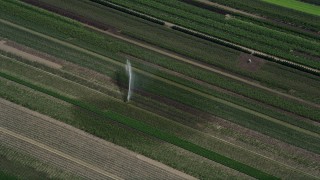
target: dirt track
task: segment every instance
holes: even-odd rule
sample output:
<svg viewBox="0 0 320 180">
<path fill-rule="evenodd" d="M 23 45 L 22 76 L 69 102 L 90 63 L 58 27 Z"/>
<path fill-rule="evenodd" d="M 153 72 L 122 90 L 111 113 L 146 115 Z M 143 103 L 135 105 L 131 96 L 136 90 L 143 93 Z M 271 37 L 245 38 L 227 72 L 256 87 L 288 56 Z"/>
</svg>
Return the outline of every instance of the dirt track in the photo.
<svg viewBox="0 0 320 180">
<path fill-rule="evenodd" d="M 7 45 L 6 41 L 0 41 L 0 50 L 1 50 L 18 55 L 19 56 L 28 60 L 37 62 L 53 68 L 58 69 L 62 68 L 62 66 L 61 65 L 50 61 L 39 57 L 28 53 L 17 49 L 8 45 Z"/>
<path fill-rule="evenodd" d="M 58 156 L 68 162 L 73 162 L 73 168 L 84 168 L 88 170 L 88 174 L 90 178 L 99 177 L 114 179 L 130 179 L 128 178 L 138 179 L 195 179 L 194 178 L 160 163 L 143 156 L 135 153 L 93 136 L 82 131 L 48 117 L 22 107 L 2 99 L 0 99 L 0 127 L 1 137 L 1 144 L 10 144 L 18 149 L 22 142 L 34 146 L 31 147 L 40 151 L 45 151 L 45 154 Z M 64 167 L 64 161 L 58 161 L 58 166 Z M 98 177 L 95 173 L 100 174 Z M 10 142 L 7 141 L 10 137 Z"/>
</svg>

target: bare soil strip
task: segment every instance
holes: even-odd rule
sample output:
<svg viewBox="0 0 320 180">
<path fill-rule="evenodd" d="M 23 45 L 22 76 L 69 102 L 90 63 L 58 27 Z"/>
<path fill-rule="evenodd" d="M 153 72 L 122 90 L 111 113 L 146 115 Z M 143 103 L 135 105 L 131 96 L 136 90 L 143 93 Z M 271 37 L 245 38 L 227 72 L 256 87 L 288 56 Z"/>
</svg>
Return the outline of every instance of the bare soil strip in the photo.
<svg viewBox="0 0 320 180">
<path fill-rule="evenodd" d="M 0 117 L 0 131 L 3 133 L 38 147 L 69 160 L 103 175 L 106 177 L 114 179 L 140 178 L 163 179 L 195 179 L 195 178 L 153 160 L 93 136 L 73 127 L 46 116 L 30 110 L 2 99 L 0 99 L 0 110 L 3 116 Z"/>
<path fill-rule="evenodd" d="M 197 1 L 207 5 L 213 6 L 218 8 L 222 9 L 236 13 L 237 13 L 247 16 L 259 19 L 266 19 L 262 17 L 257 15 L 252 14 L 239 10 L 226 6 L 216 3 L 206 0 L 195 0 Z"/>
<path fill-rule="evenodd" d="M 52 68 L 59 69 L 63 67 L 61 65 L 50 61 L 34 55 L 15 48 L 11 46 L 7 45 L 6 41 L 1 40 L 0 43 L 0 49 L 7 52 L 15 54 L 21 57 L 34 62 L 37 62 L 44 65 L 48 66 Z"/>
<path fill-rule="evenodd" d="M 284 126 L 291 129 L 310 135 L 315 137 L 320 138 L 320 134 L 312 132 L 290 124 L 263 114 L 247 108 L 241 106 L 227 101 L 222 99 L 220 99 L 210 95 L 191 88 L 185 86 L 155 75 L 141 70 L 136 68 L 133 68 L 134 71 L 150 77 L 161 81 L 177 87 L 195 94 L 199 95 L 217 102 L 222 103 L 229 106 L 256 116 L 267 120 Z M 75 49 L 88 54 L 107 61 L 120 66 L 124 66 L 124 64 L 122 63 L 107 57 L 101 55 L 83 48 L 77 46 L 57 39 L 38 32 L 29 29 L 2 19 L 0 19 L 0 22 L 33 34 L 51 41 L 55 42 L 73 49 Z"/>
</svg>

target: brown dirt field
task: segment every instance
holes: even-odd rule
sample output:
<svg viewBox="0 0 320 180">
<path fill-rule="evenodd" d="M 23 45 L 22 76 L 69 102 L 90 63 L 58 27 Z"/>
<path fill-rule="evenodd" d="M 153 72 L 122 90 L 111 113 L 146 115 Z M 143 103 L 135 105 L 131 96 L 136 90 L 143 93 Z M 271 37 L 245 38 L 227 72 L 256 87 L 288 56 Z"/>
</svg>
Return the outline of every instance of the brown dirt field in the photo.
<svg viewBox="0 0 320 180">
<path fill-rule="evenodd" d="M 6 134 L 10 136 L 46 150 L 52 153 L 60 156 L 80 165 L 82 167 L 88 168 L 107 177 L 109 176 L 113 179 L 118 179 L 117 177 L 126 179 L 130 178 L 145 179 L 192 179 L 194 178 L 148 158 L 135 153 L 95 137 L 82 131 L 60 122 L 48 117 L 22 107 L 1 99 L 0 102 L 0 110 L 2 115 L 0 119 L 2 133 Z"/>
<path fill-rule="evenodd" d="M 36 56 L 38 55 L 28 53 L 20 49 L 14 48 L 16 47 L 11 46 L 12 44 L 5 41 L 0 41 L 0 49 L 7 52 L 15 54 L 18 56 L 22 56 L 21 57 L 34 62 L 37 62 L 44 65 L 48 66 L 52 68 L 59 69 L 63 66 L 57 63 L 51 62 L 51 61 L 46 59 L 42 57 Z"/>
<path fill-rule="evenodd" d="M 252 55 L 245 53 L 241 53 L 238 58 L 238 63 L 239 67 L 253 72 L 257 71 L 262 67 L 265 62 L 266 61 L 262 59 Z"/>
</svg>

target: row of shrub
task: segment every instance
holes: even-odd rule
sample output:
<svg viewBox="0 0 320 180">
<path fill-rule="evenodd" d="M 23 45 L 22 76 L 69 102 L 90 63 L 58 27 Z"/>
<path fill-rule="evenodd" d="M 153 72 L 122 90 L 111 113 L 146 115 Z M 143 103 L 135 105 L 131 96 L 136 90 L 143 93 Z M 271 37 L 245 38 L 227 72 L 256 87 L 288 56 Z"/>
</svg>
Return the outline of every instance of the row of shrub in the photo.
<svg viewBox="0 0 320 180">
<path fill-rule="evenodd" d="M 255 56 L 274 62 L 288 66 L 314 75 L 320 76 L 320 71 L 314 70 L 304 66 L 297 64 L 285 61 L 281 61 L 269 56 L 263 54 L 257 53 L 252 53 L 252 51 L 250 51 L 244 48 L 242 48 L 238 46 L 231 43 L 228 43 L 224 41 L 199 33 L 195 31 L 188 30 L 188 29 L 176 26 L 173 26 L 172 28 L 179 31 L 195 36 L 199 38 L 207 40 L 212 42 L 217 43 L 221 45 L 235 49 L 242 52 L 252 54 Z"/>
</svg>

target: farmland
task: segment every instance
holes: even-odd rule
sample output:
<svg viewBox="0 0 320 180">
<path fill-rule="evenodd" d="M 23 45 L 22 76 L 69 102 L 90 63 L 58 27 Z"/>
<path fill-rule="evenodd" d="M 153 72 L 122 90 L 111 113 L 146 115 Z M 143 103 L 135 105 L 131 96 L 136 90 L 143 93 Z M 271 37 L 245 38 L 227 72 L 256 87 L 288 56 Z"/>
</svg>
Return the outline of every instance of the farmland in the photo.
<svg viewBox="0 0 320 180">
<path fill-rule="evenodd" d="M 318 6 L 312 5 L 298 1 L 294 0 L 275 1 L 273 1 L 275 0 L 263 0 L 266 2 L 272 3 L 277 5 L 287 7 L 296 10 L 319 16 L 320 14 L 320 8 Z"/>
<path fill-rule="evenodd" d="M 17 165 L 23 171 L 30 171 L 30 176 L 58 177 L 65 179 L 81 177 L 87 179 L 106 177 L 117 179 L 132 177 L 143 178 L 157 177 L 163 179 L 251 179 L 317 179 L 320 174 L 320 104 L 319 55 L 320 45 L 318 36 L 313 32 L 318 26 L 309 19 L 310 13 L 297 18 L 287 15 L 294 12 L 289 9 L 284 11 L 285 20 L 280 23 L 272 15 L 256 16 L 237 3 L 229 7 L 226 1 L 219 6 L 201 1 L 149 1 L 57 0 L 6 0 L 0 2 L 3 8 L 0 12 L 0 93 L 1 103 L 1 132 L 3 136 L 1 143 L 1 157 L 5 163 Z M 133 79 L 132 99 L 127 99 L 129 79 L 125 67 L 127 60 L 132 63 Z M 7 176 L 14 174 L 9 167 L 2 175 Z M 9 150 L 20 155 L 15 160 Z M 118 147 L 125 153 L 117 155 Z M 51 150 L 49 155 L 41 146 Z M 45 164 L 41 170 L 37 164 Z M 272 12 L 267 5 L 264 10 Z M 252 2 L 253 7 L 261 4 Z M 84 140 L 75 142 L 72 138 Z M 53 160 L 48 161 L 46 154 Z M 302 20 L 306 24 L 298 25 Z M 69 159 L 62 164 L 63 159 Z M 53 125 L 49 125 L 48 118 Z"/>
</svg>

